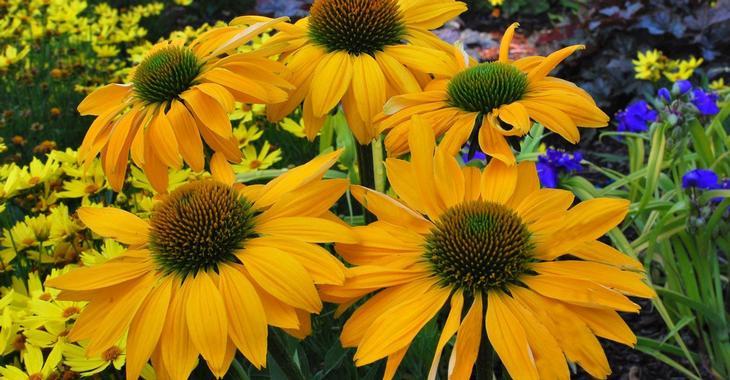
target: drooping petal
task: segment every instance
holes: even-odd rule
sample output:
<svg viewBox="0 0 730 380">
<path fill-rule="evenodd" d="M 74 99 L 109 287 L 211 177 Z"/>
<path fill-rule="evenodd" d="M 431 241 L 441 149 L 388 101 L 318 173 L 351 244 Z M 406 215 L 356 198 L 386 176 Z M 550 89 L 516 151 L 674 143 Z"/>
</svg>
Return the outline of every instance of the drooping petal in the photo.
<svg viewBox="0 0 730 380">
<path fill-rule="evenodd" d="M 168 278 L 164 280 L 148 295 L 131 323 L 127 340 L 126 361 L 126 376 L 127 380 L 131 380 L 138 379 L 142 370 L 158 344 L 158 341 L 163 329 L 168 311 L 172 293 L 172 280 Z"/>
<path fill-rule="evenodd" d="M 358 186 L 351 186 L 351 193 L 359 202 L 381 220 L 413 229 L 418 232 L 427 233 L 433 228 L 433 224 L 398 201 L 386 195 L 364 187 Z"/>
<path fill-rule="evenodd" d="M 464 301 L 463 293 L 457 291 L 451 298 L 449 313 L 442 329 L 433 360 L 429 371 L 428 380 L 435 380 L 437 375 L 439 363 L 441 358 L 443 349 L 457 331 L 461 323 L 461 318 Z M 481 329 L 481 322 L 479 327 Z"/>
<path fill-rule="evenodd" d="M 131 288 L 112 303 L 107 310 L 107 314 L 99 324 L 87 348 L 87 354 L 90 356 L 98 355 L 116 343 L 128 328 L 143 301 L 152 289 L 155 278 L 154 274 L 149 273 L 133 283 Z"/>
<path fill-rule="evenodd" d="M 260 369 L 266 365 L 267 343 L 268 327 L 264 307 L 255 289 L 243 273 L 230 264 L 219 266 L 220 293 L 223 299 L 228 320 L 228 329 L 231 339 L 242 353 L 255 367 Z"/>
<path fill-rule="evenodd" d="M 186 289 L 185 317 L 191 342 L 201 354 L 211 368 L 222 367 L 225 360 L 228 337 L 228 321 L 224 301 L 219 290 L 207 272 L 200 271 L 192 278 L 186 278 L 183 285 Z"/>
<path fill-rule="evenodd" d="M 484 123 L 479 130 L 479 144 L 483 152 L 505 163 L 506 165 L 511 166 L 515 164 L 516 160 L 513 153 L 504 136 L 498 133 L 495 127 L 490 124 L 486 117 Z"/>
<path fill-rule="evenodd" d="M 489 202 L 493 202 L 501 204 L 505 204 L 513 194 L 518 185 L 518 170 L 517 166 L 509 166 L 499 160 L 492 159 L 482 173 L 481 182 L 481 195 L 482 199 Z"/>
<path fill-rule="evenodd" d="M 385 77 L 378 64 L 374 58 L 368 54 L 363 54 L 353 58 L 352 88 L 357 102 L 356 105 L 360 114 L 366 123 L 372 122 L 374 116 L 381 112 L 386 99 L 386 86 Z"/>
<path fill-rule="evenodd" d="M 580 306 L 591 307 L 604 307 L 626 312 L 637 312 L 641 309 L 639 306 L 620 293 L 589 281 L 575 279 L 563 276 L 543 275 L 536 276 L 526 276 L 523 281 L 529 288 L 546 297 L 557 299 L 562 301 Z"/>
<path fill-rule="evenodd" d="M 350 86 L 353 75 L 353 65 L 352 58 L 347 52 L 339 51 L 327 54 L 316 68 L 312 82 L 318 85 L 312 86 L 310 95 L 315 116 L 319 117 L 327 114 L 338 104 L 347 90 Z"/>
<path fill-rule="evenodd" d="M 273 296 L 293 307 L 300 308 L 312 313 L 318 313 L 322 307 L 322 304 L 312 279 L 304 267 L 286 253 L 275 248 L 265 248 L 249 247 L 242 251 L 238 256 L 255 282 Z"/>
<path fill-rule="evenodd" d="M 147 242 L 148 236 L 149 224 L 135 215 L 126 211 L 120 209 L 107 207 L 108 208 L 82 207 L 77 212 L 82 222 L 93 231 L 102 236 L 116 240 L 125 244 L 136 245 L 140 245 Z"/>
<path fill-rule="evenodd" d="M 349 228 L 339 223 L 316 217 L 281 217 L 274 219 L 261 222 L 256 225 L 256 229 L 257 233 L 267 236 L 287 238 L 294 238 L 302 241 L 314 243 L 327 243 L 332 242 L 355 243 L 358 239 Z"/>
<path fill-rule="evenodd" d="M 484 313 L 482 298 L 481 293 L 475 294 L 473 304 L 458 329 L 456 342 L 452 351 L 453 363 L 453 367 L 449 369 L 450 374 L 449 379 L 458 380 L 469 380 L 471 376 L 473 366 L 477 359 L 481 341 L 482 333 L 482 324 Z"/>
<path fill-rule="evenodd" d="M 271 205 L 279 200 L 284 193 L 295 191 L 301 187 L 321 178 L 328 169 L 336 163 L 342 153 L 342 149 L 333 152 L 319 156 L 305 164 L 291 170 L 271 181 L 267 184 L 263 193 L 256 201 L 254 205 L 258 208 L 263 208 Z"/>
<path fill-rule="evenodd" d="M 345 267 L 339 260 L 328 251 L 319 245 L 288 239 L 265 237 L 249 240 L 247 247 L 258 247 L 264 249 L 268 247 L 272 247 L 280 250 L 290 255 L 302 265 L 309 273 L 315 284 L 325 284 L 340 285 L 344 283 L 345 279 Z"/>
<path fill-rule="evenodd" d="M 77 108 L 78 112 L 82 115 L 99 115 L 109 109 L 115 107 L 122 102 L 125 97 L 131 93 L 133 89 L 132 85 L 126 84 L 110 84 L 97 89 L 86 97 L 79 105 Z"/>
<path fill-rule="evenodd" d="M 450 294 L 450 290 L 439 286 L 433 286 L 420 296 L 403 303 L 398 308 L 398 312 L 392 312 L 384 314 L 377 318 L 368 329 L 359 345 L 355 356 L 356 364 L 360 366 L 368 364 L 399 351 L 408 345 L 428 321 L 430 321 L 447 300 Z"/>
<path fill-rule="evenodd" d="M 183 104 L 178 101 L 173 101 L 167 114 L 168 118 L 174 127 L 173 128 L 182 157 L 194 171 L 199 172 L 203 170 L 204 166 L 204 153 L 202 141 L 194 119 Z"/>
<path fill-rule="evenodd" d="M 531 354 L 528 340 L 524 329 L 510 309 L 506 305 L 502 299 L 503 295 L 498 292 L 488 292 L 488 304 L 486 316 L 486 328 L 489 340 L 512 378 L 519 379 L 539 379 L 538 372 Z"/>
<path fill-rule="evenodd" d="M 216 99 L 211 97 L 199 89 L 193 88 L 180 95 L 187 107 L 205 126 L 218 135 L 227 139 L 232 135 L 232 129 L 230 121 L 225 110 Z"/>
</svg>

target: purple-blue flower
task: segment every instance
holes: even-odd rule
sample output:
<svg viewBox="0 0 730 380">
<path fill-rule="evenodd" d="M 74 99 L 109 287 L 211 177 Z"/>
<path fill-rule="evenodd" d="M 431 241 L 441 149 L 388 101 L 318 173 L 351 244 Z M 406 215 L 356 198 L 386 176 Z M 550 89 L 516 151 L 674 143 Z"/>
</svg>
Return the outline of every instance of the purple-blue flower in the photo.
<svg viewBox="0 0 730 380">
<path fill-rule="evenodd" d="M 687 80 L 679 80 L 674 83 L 673 91 L 677 93 L 678 95 L 682 95 L 686 93 L 692 89 L 691 81 Z"/>
<path fill-rule="evenodd" d="M 659 98 L 663 99 L 667 103 L 671 101 L 671 95 L 670 91 L 666 88 L 665 89 L 664 87 L 659 89 L 657 94 Z"/>
<path fill-rule="evenodd" d="M 646 101 L 641 100 L 630 104 L 625 110 L 620 112 L 617 114 L 618 124 L 618 131 L 625 132 L 643 132 L 648 130 L 650 123 L 655 122 L 659 115 L 657 111 L 651 109 Z"/>
<path fill-rule="evenodd" d="M 702 115 L 715 115 L 719 112 L 719 108 L 717 104 L 719 97 L 716 93 L 706 92 L 701 89 L 694 89 L 692 92 L 692 102 Z"/>
<path fill-rule="evenodd" d="M 717 189 L 720 187 L 718 175 L 714 171 L 706 169 L 694 169 L 684 174 L 682 178 L 682 185 L 684 189 L 692 188 L 696 188 L 704 190 L 710 190 Z"/>
<path fill-rule="evenodd" d="M 295 0 L 258 0 L 255 8 L 256 12 L 261 14 L 272 15 L 275 17 L 282 17 L 286 16 L 291 17 L 304 17 L 307 13 L 302 7 L 307 3 L 311 3 L 311 1 Z"/>
<path fill-rule="evenodd" d="M 487 160 L 487 155 L 478 149 L 475 151 L 473 157 L 469 157 L 469 148 L 470 144 L 465 144 L 465 148 L 462 152 L 462 158 L 464 162 L 468 162 L 472 160 L 479 160 L 483 161 Z"/>
<path fill-rule="evenodd" d="M 582 158 L 582 152 L 577 152 L 571 154 L 550 148 L 543 155 L 539 156 L 536 165 L 537 172 L 542 186 L 548 188 L 554 188 L 558 187 L 559 175 L 562 172 L 580 172 L 583 168 L 581 164 Z"/>
</svg>

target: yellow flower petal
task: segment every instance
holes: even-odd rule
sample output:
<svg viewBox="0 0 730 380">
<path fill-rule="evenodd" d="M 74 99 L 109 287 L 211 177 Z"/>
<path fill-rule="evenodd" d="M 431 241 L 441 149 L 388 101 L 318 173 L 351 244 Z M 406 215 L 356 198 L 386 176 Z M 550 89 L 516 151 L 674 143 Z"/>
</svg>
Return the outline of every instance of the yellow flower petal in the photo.
<svg viewBox="0 0 730 380">
<path fill-rule="evenodd" d="M 264 307 L 255 289 L 245 276 L 232 265 L 224 264 L 219 267 L 220 293 L 224 302 L 228 323 L 228 329 L 231 339 L 243 354 L 256 368 L 260 369 L 266 365 L 267 343 L 268 327 Z"/>
<path fill-rule="evenodd" d="M 497 291 L 488 293 L 488 303 L 486 317 L 486 329 L 490 342 L 512 378 L 519 379 L 539 379 L 538 372 L 530 352 L 529 343 L 524 329 L 510 309 L 506 306 L 502 298 L 506 296 Z"/>
<path fill-rule="evenodd" d="M 471 377 L 472 369 L 477 358 L 481 341 L 482 333 L 482 323 L 484 312 L 481 293 L 476 293 L 471 307 L 464 318 L 458 330 L 456 342 L 452 351 L 453 367 L 450 364 L 449 373 L 449 379 L 458 380 L 469 380 Z"/>
<path fill-rule="evenodd" d="M 228 338 L 228 322 L 224 302 L 219 290 L 207 272 L 200 271 L 193 277 L 186 278 L 182 283 L 185 288 L 185 314 L 190 340 L 196 349 L 208 363 L 208 366 L 212 369 L 223 366 Z"/>
<path fill-rule="evenodd" d="M 492 159 L 482 173 L 481 180 L 481 196 L 484 201 L 493 202 L 500 204 L 505 204 L 513 194 L 518 184 L 518 170 L 517 166 L 509 166 L 499 160 Z"/>
<path fill-rule="evenodd" d="M 258 285 L 271 295 L 293 307 L 300 308 L 312 313 L 318 313 L 323 307 L 311 277 L 304 267 L 286 253 L 274 248 L 267 248 L 249 247 L 242 251 L 238 256 L 244 264 L 248 272 Z"/>
<path fill-rule="evenodd" d="M 310 96 L 312 100 L 313 111 L 315 116 L 320 117 L 327 114 L 339 103 L 343 96 L 350 86 L 353 75 L 353 66 L 352 57 L 346 52 L 340 51 L 330 53 L 324 57 L 315 70 L 312 82 L 318 85 L 312 86 Z"/>
<path fill-rule="evenodd" d="M 461 323 L 461 318 L 464 300 L 464 296 L 461 292 L 457 292 L 451 297 L 450 310 L 441 332 L 440 336 L 428 375 L 428 380 L 435 380 L 438 372 L 439 364 L 443 349 L 457 331 Z M 481 330 L 481 322 L 479 327 Z M 481 331 L 479 333 L 481 337 Z"/>
<path fill-rule="evenodd" d="M 358 241 L 357 236 L 347 227 L 335 222 L 315 217 L 281 217 L 270 220 L 257 223 L 255 228 L 257 233 L 266 236 L 280 237 L 315 243 L 326 243 L 333 242 L 354 243 Z"/>
<path fill-rule="evenodd" d="M 145 365 L 155 349 L 164 326 L 172 294 L 172 280 L 168 278 L 164 280 L 154 289 L 150 293 L 140 307 L 130 326 L 127 340 L 126 361 L 126 378 L 129 380 L 138 379 Z"/>
</svg>

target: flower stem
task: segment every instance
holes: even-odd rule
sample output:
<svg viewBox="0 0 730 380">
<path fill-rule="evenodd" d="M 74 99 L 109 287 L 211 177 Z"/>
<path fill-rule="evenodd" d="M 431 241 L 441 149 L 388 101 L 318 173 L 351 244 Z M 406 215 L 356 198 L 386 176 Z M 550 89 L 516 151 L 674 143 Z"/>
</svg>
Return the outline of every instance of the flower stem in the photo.
<svg viewBox="0 0 730 380">
<path fill-rule="evenodd" d="M 281 369 L 286 375 L 288 380 L 305 380 L 305 379 L 301 371 L 295 362 L 293 357 L 287 350 L 280 334 L 277 331 L 271 330 L 269 332 L 268 347 L 269 352 Z"/>
<path fill-rule="evenodd" d="M 360 181 L 361 186 L 371 189 L 375 189 L 375 181 L 374 162 L 372 144 L 363 145 L 357 144 L 357 157 Z M 375 216 L 366 209 L 364 209 L 365 223 L 368 224 L 375 221 Z"/>
<path fill-rule="evenodd" d="M 373 141 L 372 145 L 372 149 L 374 160 L 374 164 L 375 188 L 378 192 L 385 193 L 386 187 L 386 181 L 385 168 L 383 164 L 384 159 L 383 148 L 383 139 L 381 135 Z"/>
<path fill-rule="evenodd" d="M 476 366 L 476 380 L 494 380 L 494 373 L 495 355 L 494 350 L 483 328 L 482 331 L 482 341 L 480 345 Z"/>
</svg>

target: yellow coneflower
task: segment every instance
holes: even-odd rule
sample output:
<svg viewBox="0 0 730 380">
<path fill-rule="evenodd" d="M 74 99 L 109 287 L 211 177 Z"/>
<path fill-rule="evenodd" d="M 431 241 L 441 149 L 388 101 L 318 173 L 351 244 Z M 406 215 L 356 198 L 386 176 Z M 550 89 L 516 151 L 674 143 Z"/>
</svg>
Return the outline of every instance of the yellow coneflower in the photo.
<svg viewBox="0 0 730 380">
<path fill-rule="evenodd" d="M 443 142 L 454 152 L 462 147 L 468 139 L 478 139 L 478 144 L 485 153 L 510 165 L 515 164 L 515 157 L 504 136 L 523 136 L 528 133 L 533 119 L 574 144 L 580 139 L 578 127 L 598 128 L 608 125 L 608 116 L 598 108 L 588 93 L 571 83 L 548 75 L 563 59 L 584 46 L 576 45 L 564 48 L 545 57 L 532 56 L 513 61 L 509 60 L 509 46 L 518 23 L 514 23 L 507 30 L 502 38 L 498 61 L 474 64 L 461 50 L 455 48 L 455 56 L 459 69 L 446 77 L 432 81 L 422 93 L 397 96 L 387 102 L 384 112 L 387 116 L 379 126 L 380 130 L 390 130 L 385 142 L 389 155 L 399 155 L 408 151 L 408 132 L 411 116 L 418 114 L 431 121 L 437 137 L 445 133 Z"/>
<path fill-rule="evenodd" d="M 284 66 L 268 59 L 260 52 L 236 53 L 236 49 L 283 20 L 276 19 L 254 24 L 243 30 L 237 27 L 221 27 L 206 32 L 187 45 L 183 40 L 164 41 L 154 46 L 139 65 L 132 70 L 130 83 L 107 85 L 93 92 L 77 107 L 81 115 L 97 115 L 79 150 L 79 159 L 88 162 L 101 153 L 105 172 L 114 190 L 119 191 L 123 185 L 130 153 L 135 164 L 143 169 L 158 192 L 166 191 L 168 167 L 181 168 L 183 158 L 194 171 L 203 171 L 205 160 L 203 141 L 215 152 L 230 162 L 240 162 L 241 155 L 227 115 L 234 107 L 234 101 L 253 103 L 278 103 L 287 99 L 288 83 L 276 76 Z"/>
<path fill-rule="evenodd" d="M 295 333 L 309 330 L 309 315 L 320 311 L 322 304 L 315 285 L 343 283 L 345 266 L 316 243 L 333 242 L 356 243 L 355 235 L 328 210 L 347 188 L 346 180 L 322 180 L 323 174 L 339 159 L 339 151 L 314 159 L 266 184 L 241 188 L 211 180 L 195 181 L 177 188 L 153 212 L 149 221 L 115 208 L 81 208 L 78 213 L 82 221 L 94 232 L 130 245 L 125 253 L 97 266 L 79 269 L 48 281 L 46 285 L 61 289 L 58 299 L 90 301 L 67 336 L 72 341 L 90 339 L 86 353 L 93 357 L 110 348 L 128 331 L 126 365 L 127 379 L 136 379 L 150 356 L 156 370 L 163 378 L 187 379 L 200 354 L 218 379 L 227 372 L 237 348 L 257 369 L 266 365 L 268 324 Z"/>
<path fill-rule="evenodd" d="M 616 311 L 638 312 L 639 307 L 626 296 L 655 297 L 653 290 L 643 282 L 642 264 L 596 239 L 621 222 L 628 211 L 629 201 L 604 198 L 582 202 L 572 207 L 574 195 L 566 190 L 540 189 L 535 166 L 531 161 L 509 166 L 494 158 L 483 171 L 473 167 L 461 167 L 442 145 L 436 148 L 431 127 L 416 120 L 410 132 L 411 162 L 390 158 L 386 162 L 388 178 L 400 200 L 362 187 L 352 187 L 352 194 L 379 219 L 375 223 L 354 229 L 361 241 L 356 244 L 336 244 L 336 251 L 350 263 L 344 286 L 322 286 L 323 299 L 348 306 L 366 295 L 375 294 L 356 309 L 344 326 L 340 341 L 347 347 L 357 347 L 355 358 L 358 367 L 387 357 L 386 380 L 391 378 L 417 333 L 446 306 L 448 313 L 443 323 L 429 379 L 435 378 L 444 346 L 456 335 L 449 366 L 449 379 L 469 379 L 479 351 L 485 326 L 489 342 L 513 379 L 569 379 L 569 372 L 565 358 L 579 365 L 595 378 L 605 378 L 611 370 L 596 336 L 633 346 L 637 339 Z"/>
<path fill-rule="evenodd" d="M 338 104 L 342 103 L 349 126 L 361 145 L 367 145 L 376 136 L 373 120 L 390 96 L 420 91 L 426 73 L 445 74 L 449 72 L 448 55 L 439 49 L 446 44 L 430 32 L 468 9 L 463 2 L 451 0 L 315 0 L 307 17 L 292 25 L 279 26 L 280 32 L 267 42 L 268 47 L 288 42 L 287 52 L 281 57 L 291 73 L 286 77 L 296 88 L 286 102 L 268 107 L 268 117 L 273 121 L 279 121 L 288 115 L 303 102 L 303 116 L 306 134 L 312 140 L 321 128 L 327 116 Z"/>
</svg>

